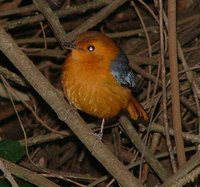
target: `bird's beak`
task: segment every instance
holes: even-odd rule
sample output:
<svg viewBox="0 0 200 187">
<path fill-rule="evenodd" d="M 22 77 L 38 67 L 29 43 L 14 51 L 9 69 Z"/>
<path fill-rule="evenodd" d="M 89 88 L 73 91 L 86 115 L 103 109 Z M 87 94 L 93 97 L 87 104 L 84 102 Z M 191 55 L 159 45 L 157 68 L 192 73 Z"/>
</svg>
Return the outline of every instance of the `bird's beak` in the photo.
<svg viewBox="0 0 200 187">
<path fill-rule="evenodd" d="M 72 42 L 66 42 L 63 44 L 64 48 L 72 50 L 73 49 L 77 49 L 77 46 L 74 41 L 70 41 Z"/>
</svg>

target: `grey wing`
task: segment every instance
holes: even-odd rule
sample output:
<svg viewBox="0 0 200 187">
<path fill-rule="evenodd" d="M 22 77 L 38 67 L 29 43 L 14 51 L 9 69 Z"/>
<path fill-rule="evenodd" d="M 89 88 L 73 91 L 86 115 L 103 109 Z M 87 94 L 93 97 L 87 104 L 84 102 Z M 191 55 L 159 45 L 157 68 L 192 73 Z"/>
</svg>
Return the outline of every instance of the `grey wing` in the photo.
<svg viewBox="0 0 200 187">
<path fill-rule="evenodd" d="M 127 56 L 125 55 L 123 51 L 121 51 L 117 57 L 111 64 L 111 70 L 112 74 L 116 79 L 119 83 L 125 85 L 129 87 L 134 87 L 135 85 L 135 76 L 133 72 L 128 63 L 129 63 L 128 60 Z"/>
</svg>

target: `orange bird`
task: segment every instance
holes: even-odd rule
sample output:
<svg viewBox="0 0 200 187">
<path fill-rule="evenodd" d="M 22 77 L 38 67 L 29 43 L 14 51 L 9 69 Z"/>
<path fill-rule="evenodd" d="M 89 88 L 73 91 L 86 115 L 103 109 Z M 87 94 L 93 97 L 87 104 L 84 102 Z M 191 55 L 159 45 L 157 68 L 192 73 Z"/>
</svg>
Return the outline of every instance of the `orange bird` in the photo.
<svg viewBox="0 0 200 187">
<path fill-rule="evenodd" d="M 80 34 L 75 41 L 70 43 L 66 43 L 66 47 L 73 49 L 67 58 L 63 67 L 61 78 L 64 93 L 70 103 L 78 109 L 98 118 L 105 119 L 111 118 L 117 115 L 121 110 L 127 110 L 133 120 L 137 120 L 138 118 L 142 118 L 145 120 L 149 119 L 148 115 L 140 104 L 131 93 L 131 88 L 135 86 L 135 79 L 133 71 L 129 66 L 127 57 L 117 44 L 108 37 L 101 33 L 93 31 L 91 31 Z"/>
</svg>

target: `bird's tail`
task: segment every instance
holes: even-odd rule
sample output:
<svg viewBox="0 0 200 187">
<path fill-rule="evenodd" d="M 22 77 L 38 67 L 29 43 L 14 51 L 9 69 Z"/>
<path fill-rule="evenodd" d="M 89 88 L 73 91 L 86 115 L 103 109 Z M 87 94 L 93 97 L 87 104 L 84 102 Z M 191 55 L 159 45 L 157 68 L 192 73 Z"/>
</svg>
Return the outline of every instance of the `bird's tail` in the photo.
<svg viewBox="0 0 200 187">
<path fill-rule="evenodd" d="M 132 95 L 128 106 L 127 109 L 130 115 L 133 120 L 137 120 L 138 118 L 145 119 L 143 120 L 147 121 L 149 120 L 149 116 L 148 115 L 144 109 L 138 101 L 137 101 Z"/>
</svg>

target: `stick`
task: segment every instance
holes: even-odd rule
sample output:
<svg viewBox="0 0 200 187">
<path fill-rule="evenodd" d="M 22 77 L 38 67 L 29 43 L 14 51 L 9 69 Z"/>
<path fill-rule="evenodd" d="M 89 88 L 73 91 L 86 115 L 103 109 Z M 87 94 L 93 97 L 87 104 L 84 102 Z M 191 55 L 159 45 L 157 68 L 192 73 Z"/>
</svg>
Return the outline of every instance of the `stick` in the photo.
<svg viewBox="0 0 200 187">
<path fill-rule="evenodd" d="M 168 17 L 169 29 L 168 33 L 169 37 L 168 41 L 169 41 L 168 47 L 169 54 L 170 74 L 171 84 L 172 104 L 172 112 L 173 124 L 175 135 L 175 140 L 176 144 L 178 161 L 179 167 L 185 163 L 186 159 L 184 149 L 184 144 L 182 134 L 181 118 L 180 105 L 179 89 L 178 70 L 177 55 L 177 51 L 176 24 L 176 1 L 172 0 L 168 0 Z"/>
</svg>

